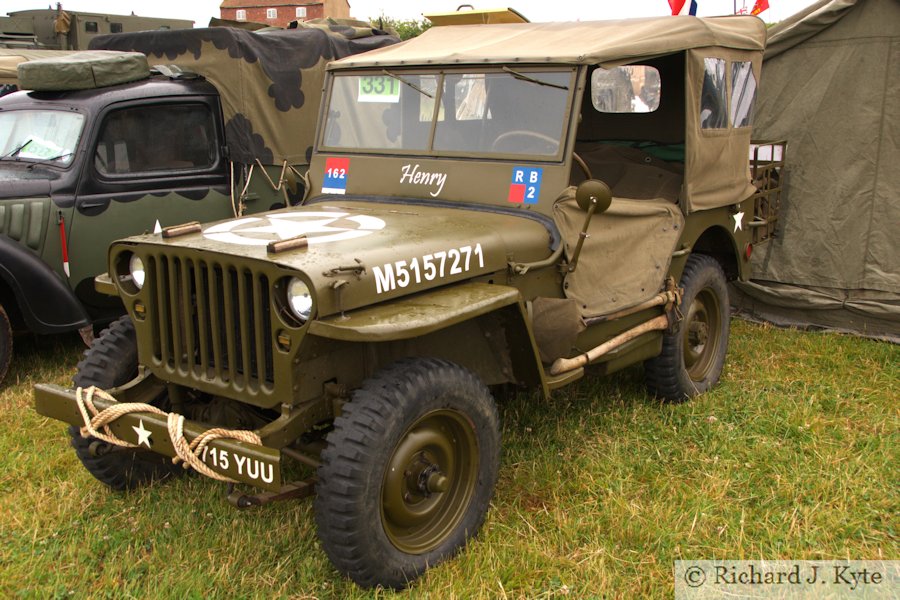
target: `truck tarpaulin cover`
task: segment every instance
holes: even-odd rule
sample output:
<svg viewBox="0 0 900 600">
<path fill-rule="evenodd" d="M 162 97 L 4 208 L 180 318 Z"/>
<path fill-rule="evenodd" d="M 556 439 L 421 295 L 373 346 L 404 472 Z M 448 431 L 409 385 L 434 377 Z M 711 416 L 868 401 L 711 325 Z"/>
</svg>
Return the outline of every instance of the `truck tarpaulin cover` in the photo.
<svg viewBox="0 0 900 600">
<path fill-rule="evenodd" d="M 759 247 L 753 256 L 754 282 L 740 285 L 740 308 L 753 315 L 779 324 L 822 327 L 900 341 L 900 122 L 900 0 L 823 0 L 772 28 L 764 60 L 759 100 L 753 126 L 755 139 L 787 139 L 785 192 L 776 238 Z"/>
<path fill-rule="evenodd" d="M 162 30 L 99 36 L 91 42 L 91 49 L 134 51 L 146 54 L 151 65 L 177 65 L 180 69 L 202 75 L 214 85 L 221 95 L 228 143 L 232 160 L 249 165 L 258 159 L 264 164 L 279 165 L 286 160 L 290 164 L 307 164 L 311 153 L 324 77 L 324 64 L 334 59 L 396 43 L 397 39 L 378 30 L 332 23 L 295 29 L 266 31 L 262 33 L 224 27 L 187 30 Z"/>
</svg>

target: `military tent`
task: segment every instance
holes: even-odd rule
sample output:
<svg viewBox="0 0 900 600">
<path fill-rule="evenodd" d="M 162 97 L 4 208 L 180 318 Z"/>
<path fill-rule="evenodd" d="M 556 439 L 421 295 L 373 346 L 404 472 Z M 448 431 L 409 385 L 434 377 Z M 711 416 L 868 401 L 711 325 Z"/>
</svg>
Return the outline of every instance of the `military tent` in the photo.
<svg viewBox="0 0 900 600">
<path fill-rule="evenodd" d="M 900 113 L 900 0 L 822 0 L 771 29 L 765 56 L 754 125 L 755 139 L 786 139 L 784 191 L 776 238 L 759 247 L 753 256 L 754 281 L 739 285 L 738 308 L 748 315 L 784 325 L 840 330 L 900 342 Z"/>
</svg>

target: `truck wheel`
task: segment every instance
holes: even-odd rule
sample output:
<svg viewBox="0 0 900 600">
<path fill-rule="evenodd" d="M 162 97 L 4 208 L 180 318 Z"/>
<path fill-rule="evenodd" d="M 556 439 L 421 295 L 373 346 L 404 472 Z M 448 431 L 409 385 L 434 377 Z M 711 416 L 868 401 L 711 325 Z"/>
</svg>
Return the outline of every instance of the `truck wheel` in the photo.
<svg viewBox="0 0 900 600">
<path fill-rule="evenodd" d="M 8 316 L 3 306 L 0 304 L 0 383 L 4 380 L 12 357 L 13 339 L 11 324 Z"/>
<path fill-rule="evenodd" d="M 403 359 L 365 382 L 344 407 L 328 436 L 318 472 L 315 506 L 318 533 L 324 549 L 336 568 L 362 586 L 404 587 L 430 567 L 454 555 L 476 534 L 486 515 L 499 470 L 500 433 L 496 407 L 488 390 L 472 372 L 452 363 L 435 359 Z"/>
<path fill-rule="evenodd" d="M 688 258 L 680 285 L 685 289 L 680 308 L 684 317 L 674 333 L 664 335 L 661 355 L 645 362 L 646 381 L 650 392 L 670 402 L 681 402 L 704 392 L 716 384 L 723 370 L 729 337 L 730 316 L 725 275 L 719 263 L 710 256 L 697 254 Z"/>
<path fill-rule="evenodd" d="M 92 437 L 85 438 L 80 435 L 78 427 L 69 427 L 72 445 L 80 461 L 94 477 L 111 488 L 121 491 L 131 489 L 156 481 L 160 481 L 182 473 L 185 469 L 172 463 L 170 458 L 145 450 L 136 450 L 114 447 Z M 134 326 L 127 315 L 115 321 L 96 338 L 79 363 L 73 382 L 75 386 L 86 387 L 94 385 L 102 389 L 107 389 L 121 385 L 137 376 L 138 360 Z M 164 395 L 152 403 L 165 411 L 168 407 L 168 398 Z"/>
</svg>

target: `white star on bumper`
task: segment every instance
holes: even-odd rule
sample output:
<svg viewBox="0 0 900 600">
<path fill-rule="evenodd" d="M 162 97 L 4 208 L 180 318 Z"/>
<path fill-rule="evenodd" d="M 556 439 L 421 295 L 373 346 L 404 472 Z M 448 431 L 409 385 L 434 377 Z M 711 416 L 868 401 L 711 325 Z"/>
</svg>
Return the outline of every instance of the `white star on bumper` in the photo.
<svg viewBox="0 0 900 600">
<path fill-rule="evenodd" d="M 132 428 L 138 436 L 138 446 L 145 444 L 149 449 L 151 446 L 150 441 L 151 431 L 146 429 L 145 429 L 142 418 L 138 427 L 132 426 Z"/>
</svg>

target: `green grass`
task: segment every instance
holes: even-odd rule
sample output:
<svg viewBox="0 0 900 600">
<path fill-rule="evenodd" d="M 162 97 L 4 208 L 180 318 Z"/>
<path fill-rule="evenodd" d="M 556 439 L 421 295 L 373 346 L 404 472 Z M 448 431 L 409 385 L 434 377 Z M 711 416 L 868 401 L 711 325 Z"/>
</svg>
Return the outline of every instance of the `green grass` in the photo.
<svg viewBox="0 0 900 600">
<path fill-rule="evenodd" d="M 787 331 L 735 321 L 725 375 L 716 390 L 685 405 L 661 405 L 643 392 L 640 367 L 606 378 L 590 377 L 545 401 L 525 393 L 501 403 L 504 443 L 500 482 L 483 533 L 456 559 L 433 569 L 407 592 L 365 591 L 337 575 L 325 557 L 315 536 L 311 502 L 307 500 L 238 511 L 225 502 L 224 486 L 195 476 L 126 495 L 110 492 L 88 475 L 68 446 L 63 424 L 37 416 L 31 408 L 31 386 L 37 382 L 68 382 L 82 349 L 77 337 L 17 340 L 16 357 L 0 399 L 0 597 L 228 598 L 505 597 L 671 597 L 673 559 L 898 559 L 900 368 L 900 346 L 836 335 Z"/>
</svg>

